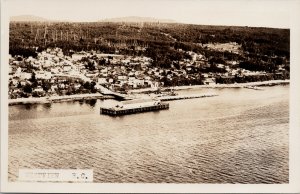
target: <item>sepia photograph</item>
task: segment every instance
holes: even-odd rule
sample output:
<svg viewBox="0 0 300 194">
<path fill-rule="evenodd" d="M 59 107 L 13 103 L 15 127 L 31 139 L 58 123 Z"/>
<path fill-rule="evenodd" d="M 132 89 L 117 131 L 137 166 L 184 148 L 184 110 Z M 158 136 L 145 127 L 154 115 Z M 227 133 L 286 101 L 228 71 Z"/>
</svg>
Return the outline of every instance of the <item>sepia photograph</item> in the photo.
<svg viewBox="0 0 300 194">
<path fill-rule="evenodd" d="M 299 32 L 299 25 L 295 27 L 295 9 L 300 7 L 300 1 L 246 1 L 164 0 L 160 1 L 136 0 L 87 0 L 61 0 L 1 0 L 1 85 L 1 181 L 6 182 L 0 187 L 6 192 L 19 191 L 11 185 L 20 184 L 21 191 L 59 192 L 52 187 L 43 187 L 44 184 L 66 184 L 66 192 L 73 185 L 89 185 L 95 183 L 100 186 L 97 192 L 101 191 L 101 183 L 112 185 L 104 191 L 115 191 L 117 185 L 125 186 L 134 183 L 151 189 L 150 185 L 166 186 L 164 192 L 171 186 L 189 185 L 196 190 L 208 184 L 221 185 L 274 185 L 291 192 L 290 184 L 295 186 L 295 175 L 300 169 L 293 164 L 300 160 L 295 149 L 299 144 L 294 138 L 299 138 L 298 104 L 295 99 L 298 95 L 294 89 L 300 89 L 293 78 L 298 67 L 296 56 L 299 40 L 292 41 Z M 129 189 L 121 191 L 134 191 Z"/>
</svg>

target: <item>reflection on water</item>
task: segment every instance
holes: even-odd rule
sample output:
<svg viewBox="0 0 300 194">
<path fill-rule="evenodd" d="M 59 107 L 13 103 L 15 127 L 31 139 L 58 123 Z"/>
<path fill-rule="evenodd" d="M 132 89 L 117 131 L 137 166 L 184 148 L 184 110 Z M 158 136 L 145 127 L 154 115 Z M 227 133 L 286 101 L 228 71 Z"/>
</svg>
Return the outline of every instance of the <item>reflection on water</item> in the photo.
<svg viewBox="0 0 300 194">
<path fill-rule="evenodd" d="M 18 105 L 9 107 L 9 181 L 17 181 L 18 168 L 81 168 L 94 169 L 94 182 L 128 182 L 165 183 L 288 183 L 288 158 L 289 86 L 277 86 L 267 87 L 262 91 L 243 89 L 214 89 L 220 96 L 209 98 L 192 99 L 179 101 L 171 101 L 169 110 L 114 117 L 99 114 L 99 106 L 107 106 L 117 103 L 113 100 L 87 100 L 38 105 Z M 210 89 L 194 89 L 183 91 L 177 93 L 188 93 L 211 92 Z"/>
<path fill-rule="evenodd" d="M 97 100 L 95 99 L 92 99 L 84 101 L 92 107 L 95 107 Z"/>
<path fill-rule="evenodd" d="M 52 103 L 46 103 L 44 104 L 43 105 L 44 109 L 51 109 Z"/>
<path fill-rule="evenodd" d="M 29 110 L 35 105 L 31 104 L 26 104 L 24 105 L 25 109 Z"/>
</svg>

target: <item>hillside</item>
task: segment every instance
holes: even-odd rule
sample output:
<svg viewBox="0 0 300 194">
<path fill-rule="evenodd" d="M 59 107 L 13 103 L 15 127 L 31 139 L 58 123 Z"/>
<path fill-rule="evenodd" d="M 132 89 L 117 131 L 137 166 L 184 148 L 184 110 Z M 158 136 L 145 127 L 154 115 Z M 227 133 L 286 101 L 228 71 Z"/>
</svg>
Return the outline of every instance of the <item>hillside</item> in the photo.
<svg viewBox="0 0 300 194">
<path fill-rule="evenodd" d="M 112 22 L 79 23 L 57 22 L 37 23 L 35 22 L 10 22 L 10 54 L 15 55 L 28 55 L 34 53 L 37 46 L 40 50 L 50 47 L 61 47 L 66 55 L 70 54 L 70 50 L 77 51 L 86 51 L 95 50 L 106 53 L 115 53 L 133 55 L 142 55 L 150 57 L 154 60 L 153 65 L 161 67 L 169 67 L 175 60 L 176 62 L 190 56 L 185 52 L 191 51 L 203 55 L 208 58 L 210 63 L 224 63 L 224 61 L 239 61 L 244 68 L 271 71 L 272 67 L 282 63 L 282 61 L 289 61 L 290 35 L 289 29 L 258 28 L 250 27 L 214 26 L 193 25 L 172 23 L 154 23 L 150 22 L 136 23 Z M 239 46 L 239 52 L 232 52 L 227 50 L 213 49 L 211 48 L 226 43 L 233 43 Z"/>
<path fill-rule="evenodd" d="M 48 19 L 44 19 L 46 18 L 30 15 L 20 15 L 18 16 L 14 16 L 10 17 L 10 21 L 13 22 L 44 22 L 48 21 Z"/>
</svg>

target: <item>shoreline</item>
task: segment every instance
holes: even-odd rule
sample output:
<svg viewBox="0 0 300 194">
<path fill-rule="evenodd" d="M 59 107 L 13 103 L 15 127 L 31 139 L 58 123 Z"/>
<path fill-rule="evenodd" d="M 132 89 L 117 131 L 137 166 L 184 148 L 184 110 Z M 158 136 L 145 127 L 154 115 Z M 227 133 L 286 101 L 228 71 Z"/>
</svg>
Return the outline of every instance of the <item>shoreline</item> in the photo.
<svg viewBox="0 0 300 194">
<path fill-rule="evenodd" d="M 8 104 L 9 106 L 13 105 L 28 104 L 38 104 L 53 103 L 57 102 L 76 101 L 82 100 L 99 99 L 105 100 L 106 99 L 114 99 L 114 97 L 105 95 L 98 93 L 94 93 L 96 94 L 80 94 L 65 96 L 54 96 L 48 97 L 32 98 L 34 97 L 28 98 L 8 99 Z M 180 86 L 176 86 L 171 89 L 175 90 L 187 90 L 191 89 L 212 88 L 212 89 L 219 88 L 242 88 L 252 86 L 272 86 L 284 84 L 289 84 L 291 80 L 269 80 L 271 81 L 257 82 L 240 83 L 234 84 L 224 84 L 206 85 L 202 85 Z M 131 90 L 128 92 L 131 94 L 139 94 L 149 92 L 153 92 L 157 91 L 157 89 L 149 88 L 145 89 L 143 89 Z M 165 87 L 161 90 L 164 91 L 171 88 L 169 88 L 169 87 Z"/>
<path fill-rule="evenodd" d="M 211 89 L 218 88 L 242 88 L 252 86 L 272 86 L 285 84 L 289 84 L 290 82 L 290 80 L 268 80 L 270 81 L 254 82 L 241 83 L 231 84 L 223 84 L 205 85 L 197 85 L 183 86 L 165 87 L 162 88 L 162 91 L 164 91 L 168 89 L 177 90 L 199 89 L 206 88 L 204 89 L 211 88 Z M 152 92 L 157 91 L 157 89 L 147 88 L 146 89 L 142 89 L 130 90 L 129 93 L 137 93 Z"/>
<path fill-rule="evenodd" d="M 76 101 L 82 100 L 101 99 L 112 99 L 114 98 L 110 96 L 106 96 L 99 93 L 94 93 L 96 94 L 80 94 L 65 96 L 55 96 L 47 97 L 33 98 L 35 97 L 27 98 L 9 99 L 8 98 L 8 103 L 11 107 L 11 105 L 28 104 L 42 104 L 59 102 Z"/>
</svg>

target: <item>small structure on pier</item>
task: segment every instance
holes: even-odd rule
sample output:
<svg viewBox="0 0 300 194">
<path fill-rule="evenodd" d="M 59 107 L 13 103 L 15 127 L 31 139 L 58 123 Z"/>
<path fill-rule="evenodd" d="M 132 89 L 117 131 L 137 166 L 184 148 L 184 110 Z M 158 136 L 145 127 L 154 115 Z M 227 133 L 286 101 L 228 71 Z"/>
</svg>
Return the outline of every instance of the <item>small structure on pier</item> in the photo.
<svg viewBox="0 0 300 194">
<path fill-rule="evenodd" d="M 113 107 L 107 107 L 109 108 L 103 107 L 100 108 L 100 113 L 103 114 L 115 116 L 123 115 L 128 114 L 132 114 L 151 111 L 156 111 L 165 109 L 169 109 L 169 104 L 164 102 L 159 101 L 161 100 L 147 99 L 136 99 L 134 100 L 130 100 L 121 102 Z"/>
</svg>

